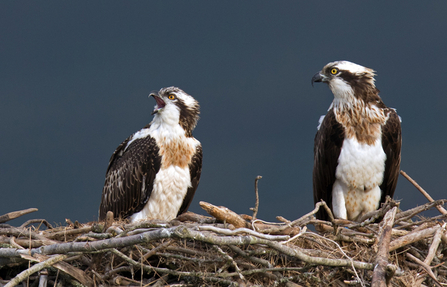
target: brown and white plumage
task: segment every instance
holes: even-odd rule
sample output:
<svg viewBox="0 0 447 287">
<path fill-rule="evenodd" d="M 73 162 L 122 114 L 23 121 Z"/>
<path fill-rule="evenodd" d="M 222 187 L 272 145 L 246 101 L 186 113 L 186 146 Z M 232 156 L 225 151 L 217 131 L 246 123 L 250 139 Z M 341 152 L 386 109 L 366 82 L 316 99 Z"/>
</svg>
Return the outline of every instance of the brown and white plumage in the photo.
<svg viewBox="0 0 447 287">
<path fill-rule="evenodd" d="M 115 218 L 128 218 L 132 221 L 147 219 L 154 219 L 171 220 L 188 209 L 200 180 L 202 161 L 202 148 L 200 143 L 192 136 L 192 132 L 196 125 L 199 118 L 199 103 L 192 97 L 177 87 L 168 87 L 150 95 L 155 99 L 157 103 L 153 112 L 154 116 L 153 121 L 121 143 L 111 157 L 106 175 L 99 212 L 99 219 L 103 221 L 108 211 L 113 211 Z"/>
<path fill-rule="evenodd" d="M 336 218 L 352 220 L 358 220 L 363 215 L 378 208 L 387 195 L 393 197 L 397 182 L 400 167 L 401 141 L 401 130 L 399 117 L 394 109 L 386 107 L 379 95 L 379 90 L 375 87 L 374 70 L 346 61 L 337 61 L 328 64 L 312 78 L 312 82 L 326 82 L 335 96 L 326 116 L 320 118 L 320 124 L 315 138 L 314 152 L 313 186 L 315 203 L 323 199 L 330 207 Z M 328 219 L 327 214 L 323 209 L 316 215 L 320 219 Z"/>
</svg>

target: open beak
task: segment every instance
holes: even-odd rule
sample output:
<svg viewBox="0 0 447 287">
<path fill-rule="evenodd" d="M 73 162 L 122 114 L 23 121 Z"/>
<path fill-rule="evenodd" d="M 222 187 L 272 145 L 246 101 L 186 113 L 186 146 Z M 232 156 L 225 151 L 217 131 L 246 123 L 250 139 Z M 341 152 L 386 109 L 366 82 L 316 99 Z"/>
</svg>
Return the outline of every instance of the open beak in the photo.
<svg viewBox="0 0 447 287">
<path fill-rule="evenodd" d="M 154 108 L 153 112 L 151 114 L 153 115 L 157 113 L 162 109 L 164 108 L 166 104 L 164 100 L 156 94 L 155 93 L 151 93 L 150 96 L 152 96 L 156 101 L 156 106 Z"/>
</svg>

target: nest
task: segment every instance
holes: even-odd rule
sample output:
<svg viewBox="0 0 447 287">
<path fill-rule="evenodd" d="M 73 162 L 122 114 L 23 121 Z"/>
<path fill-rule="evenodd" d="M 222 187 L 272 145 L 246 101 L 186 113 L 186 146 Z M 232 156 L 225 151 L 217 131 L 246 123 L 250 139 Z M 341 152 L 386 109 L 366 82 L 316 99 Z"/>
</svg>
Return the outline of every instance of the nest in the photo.
<svg viewBox="0 0 447 287">
<path fill-rule="evenodd" d="M 67 222 L 66 226 L 53 227 L 44 219 L 29 220 L 17 228 L 3 223 L 36 210 L 30 209 L 9 213 L 0 217 L 0 286 L 15 286 L 22 283 L 31 286 L 290 286 L 422 286 L 447 286 L 447 268 L 444 257 L 447 251 L 446 219 L 447 213 L 442 207 L 447 200 L 438 200 L 404 211 L 398 209 L 399 203 L 390 199 L 378 210 L 365 216 L 359 223 L 330 218 L 328 222 L 315 219 L 314 215 L 321 207 L 329 210 L 324 202 L 318 203 L 312 211 L 293 221 L 278 217 L 279 223 L 266 222 L 256 218 L 259 202 L 257 187 L 258 176 L 255 183 L 256 204 L 252 215 L 239 215 L 225 207 L 217 206 L 204 202 L 199 203 L 211 216 L 205 216 L 188 212 L 169 222 L 152 220 L 130 224 L 125 221 L 114 221 L 110 212 L 106 221 L 83 224 Z M 436 207 L 442 214 L 431 218 L 421 217 L 420 212 Z"/>
</svg>

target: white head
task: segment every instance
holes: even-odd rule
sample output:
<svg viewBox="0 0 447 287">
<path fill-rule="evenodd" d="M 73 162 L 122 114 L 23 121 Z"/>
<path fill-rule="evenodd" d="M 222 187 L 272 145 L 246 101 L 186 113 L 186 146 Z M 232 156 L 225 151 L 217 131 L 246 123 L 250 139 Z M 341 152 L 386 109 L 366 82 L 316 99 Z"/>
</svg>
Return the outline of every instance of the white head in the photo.
<svg viewBox="0 0 447 287">
<path fill-rule="evenodd" d="M 187 136 L 192 136 L 192 131 L 195 127 L 199 118 L 200 110 L 199 103 L 191 96 L 186 93 L 182 90 L 176 87 L 166 87 L 168 88 L 163 88 L 157 93 L 153 93 L 149 94 L 157 101 L 152 114 L 155 114 L 154 121 L 161 121 L 173 125 L 179 124 L 184 129 Z"/>
<path fill-rule="evenodd" d="M 373 94 L 378 96 L 378 91 L 375 85 L 375 71 L 357 64 L 347 61 L 335 61 L 324 66 L 322 70 L 314 75 L 312 79 L 312 84 L 315 82 L 324 82 L 328 84 L 336 99 L 341 100 L 350 100 L 354 97 L 369 102 L 368 98 Z"/>
</svg>

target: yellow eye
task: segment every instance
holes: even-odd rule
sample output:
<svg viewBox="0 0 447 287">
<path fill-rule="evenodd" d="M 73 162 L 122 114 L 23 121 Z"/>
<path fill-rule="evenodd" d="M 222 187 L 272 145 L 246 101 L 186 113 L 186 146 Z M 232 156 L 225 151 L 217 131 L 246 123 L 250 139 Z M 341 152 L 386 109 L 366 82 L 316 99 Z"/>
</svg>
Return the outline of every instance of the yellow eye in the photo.
<svg viewBox="0 0 447 287">
<path fill-rule="evenodd" d="M 330 72 L 331 72 L 332 75 L 334 75 L 338 73 L 338 69 L 336 68 L 332 68 Z"/>
<path fill-rule="evenodd" d="M 168 97 L 168 99 L 173 100 L 177 97 L 173 94 L 170 94 Z"/>
</svg>

